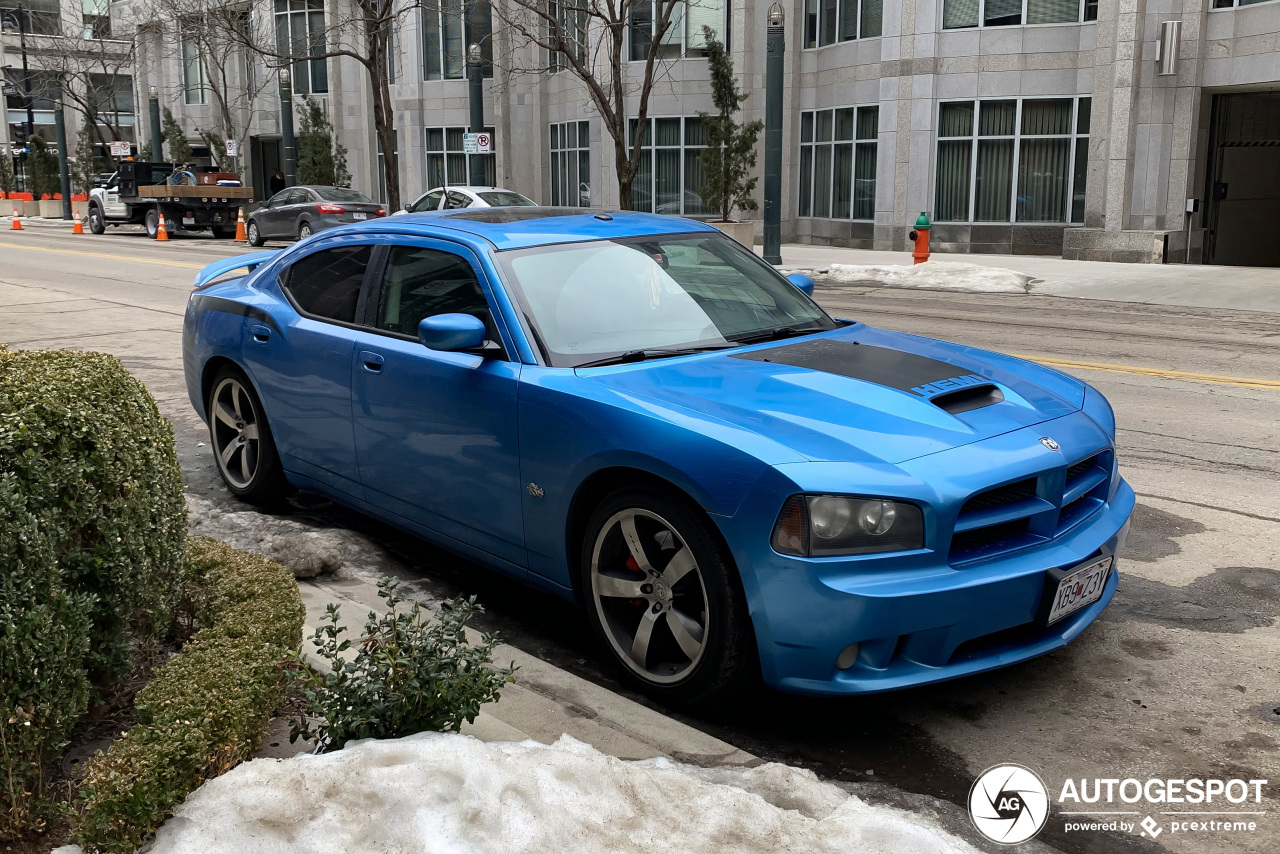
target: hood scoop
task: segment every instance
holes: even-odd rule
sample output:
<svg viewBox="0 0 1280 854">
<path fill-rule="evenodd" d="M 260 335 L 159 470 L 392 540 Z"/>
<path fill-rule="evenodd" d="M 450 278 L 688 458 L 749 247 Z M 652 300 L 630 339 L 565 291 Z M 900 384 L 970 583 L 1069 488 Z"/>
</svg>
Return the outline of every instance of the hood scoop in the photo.
<svg viewBox="0 0 1280 854">
<path fill-rule="evenodd" d="M 930 402 L 952 415 L 956 415 L 999 403 L 1005 399 L 1001 390 L 995 385 L 990 382 L 936 395 L 931 398 Z"/>
</svg>

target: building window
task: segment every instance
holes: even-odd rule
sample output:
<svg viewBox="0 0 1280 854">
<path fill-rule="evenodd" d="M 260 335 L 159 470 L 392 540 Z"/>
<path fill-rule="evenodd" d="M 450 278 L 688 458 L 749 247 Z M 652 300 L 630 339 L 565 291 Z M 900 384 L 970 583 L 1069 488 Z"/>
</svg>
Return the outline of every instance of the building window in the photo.
<svg viewBox="0 0 1280 854">
<path fill-rule="evenodd" d="M 648 118 L 648 130 L 644 137 L 640 168 L 633 182 L 633 210 L 679 215 L 702 215 L 714 213 L 706 207 L 698 193 L 706 183 L 706 173 L 698 157 L 706 146 L 706 131 L 699 117 Z M 638 121 L 629 120 L 629 145 L 634 144 Z"/>
<path fill-rule="evenodd" d="M 829 45 L 841 41 L 878 37 L 882 35 L 883 0 L 805 0 L 803 30 L 804 48 L 812 48 Z"/>
<path fill-rule="evenodd" d="M 1090 97 L 1047 99 L 1001 99 L 941 103 L 939 109 L 938 140 L 934 220 L 941 222 L 977 222 L 990 223 L 1023 222 L 1050 223 L 1083 222 L 1091 101 Z"/>
<path fill-rule="evenodd" d="M 579 62 L 585 62 L 586 56 L 588 17 L 585 0 L 549 0 L 549 18 L 547 22 L 548 42 L 555 45 L 558 30 L 573 57 Z M 571 68 L 569 58 L 561 50 L 549 50 L 548 68 L 552 73 Z"/>
<path fill-rule="evenodd" d="M 580 206 L 585 207 L 591 205 L 590 156 L 590 123 L 586 120 L 550 125 L 551 177 L 551 205 Z"/>
<path fill-rule="evenodd" d="M 1015 26 L 1023 24 L 1047 24 L 1095 21 L 1097 17 L 1098 0 L 943 0 L 943 29 L 981 27 Z"/>
<path fill-rule="evenodd" d="M 658 59 L 675 59 L 685 56 L 700 56 L 705 54 L 706 41 L 703 26 L 709 27 L 723 40 L 725 36 L 725 0 L 685 0 L 678 3 L 671 12 L 669 25 L 662 37 L 657 54 Z M 634 0 L 628 14 L 628 57 L 630 61 L 647 61 L 657 21 L 664 4 L 671 0 Z"/>
<path fill-rule="evenodd" d="M 206 86 L 205 71 L 200 53 L 200 47 L 195 26 L 184 23 L 180 38 L 184 96 L 184 102 L 189 105 L 206 104 Z"/>
<path fill-rule="evenodd" d="M 277 37 L 277 51 L 294 58 L 321 57 L 326 53 L 325 32 L 326 25 L 323 0 L 275 0 L 275 21 Z M 292 69 L 292 89 L 297 94 L 322 94 L 328 92 L 327 68 L 326 60 L 324 58 L 294 62 Z"/>
<path fill-rule="evenodd" d="M 461 79 L 466 78 L 467 52 L 469 44 L 478 43 L 482 49 L 485 77 L 492 77 L 492 20 L 491 7 L 486 2 L 482 8 L 482 25 L 479 33 L 472 33 L 466 21 L 467 0 L 439 0 L 438 4 L 423 7 L 421 13 L 424 80 Z"/>
<path fill-rule="evenodd" d="M 878 120 L 879 106 L 806 111 L 801 114 L 801 140 L 798 214 L 802 217 L 863 220 L 874 220 L 875 211 Z"/>
<path fill-rule="evenodd" d="M 109 0 L 82 0 L 82 15 L 83 37 L 87 39 L 107 39 L 111 37 L 111 33 L 109 9 Z"/>
<path fill-rule="evenodd" d="M 484 185 L 496 186 L 496 166 L 493 154 L 465 154 L 463 134 L 469 131 L 463 127 L 427 127 L 425 133 L 427 188 L 433 188 L 452 185 L 465 187 L 470 183 L 470 158 L 481 158 L 484 163 Z M 486 132 L 493 136 L 493 128 L 485 128 Z"/>
<path fill-rule="evenodd" d="M 29 34 L 44 35 L 62 35 L 59 0 L 23 0 L 22 5 L 27 17 L 26 29 Z M 0 17 L 17 20 L 19 0 L 0 0 Z M 16 54 L 18 48 L 15 46 L 9 49 Z"/>
<path fill-rule="evenodd" d="M 1268 0 L 1214 0 L 1212 8 L 1217 9 L 1232 8 L 1238 6 L 1246 6 L 1264 2 L 1268 2 Z"/>
</svg>

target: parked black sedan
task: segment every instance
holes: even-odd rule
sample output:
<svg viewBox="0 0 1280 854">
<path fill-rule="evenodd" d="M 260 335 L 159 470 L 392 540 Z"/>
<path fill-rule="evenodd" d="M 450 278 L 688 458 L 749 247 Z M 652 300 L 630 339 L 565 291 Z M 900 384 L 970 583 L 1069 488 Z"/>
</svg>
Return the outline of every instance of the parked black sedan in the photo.
<svg viewBox="0 0 1280 854">
<path fill-rule="evenodd" d="M 371 219 L 385 215 L 385 209 L 360 192 L 348 188 L 303 185 L 287 188 L 277 193 L 250 214 L 247 223 L 247 238 L 252 246 L 261 246 L 267 239 L 304 239 L 316 232 L 344 224 Z"/>
</svg>

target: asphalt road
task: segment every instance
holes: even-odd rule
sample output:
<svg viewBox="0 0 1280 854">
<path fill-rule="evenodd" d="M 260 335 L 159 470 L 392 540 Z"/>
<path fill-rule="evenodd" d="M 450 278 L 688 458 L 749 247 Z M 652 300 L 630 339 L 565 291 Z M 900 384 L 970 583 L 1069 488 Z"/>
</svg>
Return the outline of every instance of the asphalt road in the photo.
<svg viewBox="0 0 1280 854">
<path fill-rule="evenodd" d="M 1017 761 L 1036 769 L 1053 790 L 1067 778 L 1238 777 L 1280 781 L 1280 451 L 1280 315 L 1035 296 L 977 295 L 820 285 L 818 299 L 840 317 L 1040 359 L 1089 380 L 1107 394 L 1118 414 L 1121 469 L 1139 493 L 1139 504 L 1115 602 L 1093 628 L 1064 650 L 1023 665 L 935 687 L 855 700 L 808 700 L 760 690 L 739 707 L 683 719 L 763 757 L 803 765 L 879 798 L 914 792 L 962 805 L 976 773 L 998 762 Z M 0 342 L 22 348 L 71 347 L 113 352 L 148 385 L 173 425 L 190 491 L 220 504 L 231 501 L 215 478 L 204 426 L 190 410 L 181 376 L 180 327 L 191 279 L 201 266 L 238 249 L 227 242 L 190 238 L 159 245 L 137 235 L 78 236 L 31 229 L 0 234 Z M 519 647 L 600 683 L 619 687 L 595 650 L 584 620 L 571 606 L 534 593 L 323 500 L 303 498 L 294 514 L 316 524 L 339 525 L 366 533 L 390 553 L 388 571 L 415 581 L 422 596 L 477 593 L 490 610 L 484 621 Z M 1164 836 L 1155 844 L 1131 835 L 1063 832 L 1061 820 L 1051 821 L 1040 840 L 1066 852 L 1273 851 L 1280 836 L 1280 805 L 1270 799 L 1256 834 Z"/>
</svg>

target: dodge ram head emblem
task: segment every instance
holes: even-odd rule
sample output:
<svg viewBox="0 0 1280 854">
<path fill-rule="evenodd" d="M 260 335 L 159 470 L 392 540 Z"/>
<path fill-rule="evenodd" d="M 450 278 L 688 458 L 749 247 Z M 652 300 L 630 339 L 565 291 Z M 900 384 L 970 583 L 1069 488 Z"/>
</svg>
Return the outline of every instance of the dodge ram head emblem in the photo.
<svg viewBox="0 0 1280 854">
<path fill-rule="evenodd" d="M 1048 437 L 1043 437 L 1038 440 L 1042 445 L 1051 451 L 1060 451 L 1060 446 L 1056 441 Z"/>
</svg>

